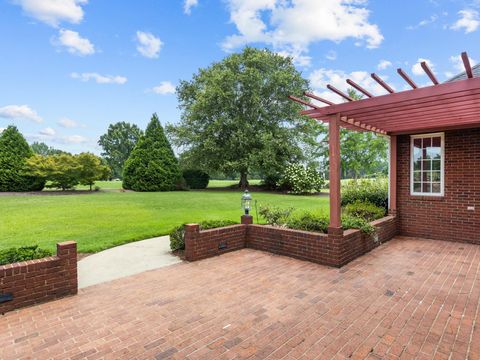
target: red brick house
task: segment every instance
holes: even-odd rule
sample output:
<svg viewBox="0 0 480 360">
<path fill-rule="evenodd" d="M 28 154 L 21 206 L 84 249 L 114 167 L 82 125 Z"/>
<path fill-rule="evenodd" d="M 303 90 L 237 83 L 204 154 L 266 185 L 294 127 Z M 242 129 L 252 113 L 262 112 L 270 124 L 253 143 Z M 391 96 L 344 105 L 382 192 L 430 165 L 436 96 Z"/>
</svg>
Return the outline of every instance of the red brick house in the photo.
<svg viewBox="0 0 480 360">
<path fill-rule="evenodd" d="M 362 131 L 371 131 L 390 137 L 390 166 L 389 213 L 396 216 L 397 230 L 399 234 L 418 237 L 480 244 L 480 66 L 471 67 L 466 53 L 462 53 L 465 72 L 444 83 L 440 83 L 426 63 L 420 64 L 434 85 L 421 88 L 401 69 L 396 70 L 412 89 L 397 93 L 375 73 L 371 77 L 386 90 L 387 95 L 375 96 L 351 80 L 347 80 L 348 84 L 365 95 L 365 99 L 354 101 L 346 94 L 328 84 L 329 89 L 344 98 L 347 102 L 336 104 L 308 92 L 304 95 L 328 106 L 320 106 L 291 96 L 290 98 L 311 108 L 301 113 L 329 124 L 330 158 L 330 234 L 342 234 L 340 199 L 340 148 L 339 127 Z"/>
</svg>

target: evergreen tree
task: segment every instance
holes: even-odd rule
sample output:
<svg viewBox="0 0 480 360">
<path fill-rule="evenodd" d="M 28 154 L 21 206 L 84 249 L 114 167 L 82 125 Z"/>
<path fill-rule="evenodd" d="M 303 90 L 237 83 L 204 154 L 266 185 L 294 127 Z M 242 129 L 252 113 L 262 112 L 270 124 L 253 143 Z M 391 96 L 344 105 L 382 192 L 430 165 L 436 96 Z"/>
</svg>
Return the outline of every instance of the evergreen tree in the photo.
<svg viewBox="0 0 480 360">
<path fill-rule="evenodd" d="M 151 120 L 146 129 L 144 137 L 141 138 L 125 163 L 123 175 L 123 188 L 137 191 L 169 191 L 176 190 L 181 178 L 178 162 L 156 114 L 153 114 Z"/>
<path fill-rule="evenodd" d="M 17 192 L 24 191 L 41 191 L 46 183 L 40 178 L 30 175 L 27 170 L 26 162 L 33 154 L 32 150 L 22 135 L 15 126 L 9 126 L 0 134 L 0 191 L 4 192 L 9 191 L 13 191 Z"/>
</svg>

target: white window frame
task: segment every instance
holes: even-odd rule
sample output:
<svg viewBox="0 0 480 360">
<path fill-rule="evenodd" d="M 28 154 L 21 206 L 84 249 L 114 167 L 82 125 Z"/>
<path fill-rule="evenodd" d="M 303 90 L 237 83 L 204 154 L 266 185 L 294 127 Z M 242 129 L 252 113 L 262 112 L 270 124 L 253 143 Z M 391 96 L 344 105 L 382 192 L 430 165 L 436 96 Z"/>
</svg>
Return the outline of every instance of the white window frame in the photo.
<svg viewBox="0 0 480 360">
<path fill-rule="evenodd" d="M 444 135 L 443 131 L 438 133 L 434 133 L 413 135 L 410 136 L 410 195 L 415 196 L 444 197 L 445 169 L 445 146 Z M 415 192 L 414 189 L 414 140 L 421 138 L 430 138 L 433 137 L 441 137 L 441 151 L 440 180 L 441 192 L 437 193 Z"/>
</svg>

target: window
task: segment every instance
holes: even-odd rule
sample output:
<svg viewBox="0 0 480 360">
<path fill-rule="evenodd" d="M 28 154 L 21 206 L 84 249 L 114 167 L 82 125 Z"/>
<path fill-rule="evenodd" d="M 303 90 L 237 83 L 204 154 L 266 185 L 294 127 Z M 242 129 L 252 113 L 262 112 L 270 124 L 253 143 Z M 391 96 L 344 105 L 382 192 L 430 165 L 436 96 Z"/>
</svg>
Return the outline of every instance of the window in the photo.
<svg viewBox="0 0 480 360">
<path fill-rule="evenodd" d="M 437 133 L 435 134 L 415 135 L 411 137 L 411 195 L 434 196 L 443 196 L 444 192 L 444 133 Z"/>
</svg>

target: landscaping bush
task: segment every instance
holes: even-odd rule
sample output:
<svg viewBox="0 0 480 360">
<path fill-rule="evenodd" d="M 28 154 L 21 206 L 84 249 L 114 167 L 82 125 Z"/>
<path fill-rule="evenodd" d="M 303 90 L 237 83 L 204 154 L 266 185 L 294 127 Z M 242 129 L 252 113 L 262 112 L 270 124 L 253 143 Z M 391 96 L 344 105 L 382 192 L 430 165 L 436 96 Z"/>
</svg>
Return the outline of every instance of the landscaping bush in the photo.
<svg viewBox="0 0 480 360">
<path fill-rule="evenodd" d="M 41 249 L 36 245 L 32 246 L 28 246 L 16 248 L 12 248 L 3 250 L 0 250 L 0 265 L 2 265 L 29 260 L 44 258 L 52 255 L 51 251 Z"/>
<path fill-rule="evenodd" d="M 320 192 L 324 184 L 324 180 L 321 176 L 319 172 L 312 167 L 305 167 L 299 164 L 291 164 L 286 167 L 283 175 L 278 184 L 280 188 L 294 194 L 303 194 L 315 192 Z"/>
<path fill-rule="evenodd" d="M 286 226 L 291 229 L 302 230 L 306 231 L 327 233 L 329 222 L 328 216 L 321 216 L 317 215 L 307 212 L 305 212 L 299 216 L 289 219 Z"/>
<path fill-rule="evenodd" d="M 261 185 L 264 189 L 269 190 L 277 190 L 279 186 L 279 183 L 282 177 L 278 174 L 269 174 L 264 177 L 261 183 Z"/>
<path fill-rule="evenodd" d="M 375 232 L 375 227 L 370 224 L 367 220 L 357 217 L 345 215 L 343 216 L 342 217 L 342 225 L 344 229 L 358 229 L 364 233 L 367 234 L 371 234 Z"/>
<path fill-rule="evenodd" d="M 260 216 L 264 218 L 267 224 L 275 226 L 285 226 L 287 223 L 290 216 L 295 209 L 291 207 L 287 208 L 281 208 L 268 205 L 261 205 L 258 212 Z"/>
<path fill-rule="evenodd" d="M 379 219 L 385 216 L 386 211 L 384 207 L 380 207 L 368 202 L 356 201 L 346 205 L 343 210 L 345 215 L 361 218 L 369 222 Z"/>
<path fill-rule="evenodd" d="M 187 186 L 191 189 L 203 189 L 207 188 L 210 179 L 209 175 L 205 172 L 201 170 L 189 169 L 183 171 L 183 178 L 185 179 Z"/>
<path fill-rule="evenodd" d="M 123 177 L 123 188 L 138 191 L 173 191 L 177 189 L 181 175 L 178 163 L 170 144 L 167 139 L 156 114 L 154 114 L 145 132 L 145 136 L 141 138 L 133 150 L 125 163 Z"/>
<path fill-rule="evenodd" d="M 388 205 L 388 180 L 384 178 L 380 178 L 376 179 L 366 179 L 345 181 L 342 185 L 342 206 L 354 203 L 358 201 L 363 202 L 367 202 L 382 208 L 387 209 Z"/>
<path fill-rule="evenodd" d="M 182 225 L 175 228 L 169 233 L 170 239 L 170 247 L 172 251 L 181 250 L 185 250 L 185 228 L 184 230 L 186 224 L 182 224 Z M 206 220 L 199 223 L 200 230 L 205 230 L 222 227 L 238 224 L 234 221 L 228 220 Z"/>
<path fill-rule="evenodd" d="M 5 192 L 10 191 L 14 192 L 29 191 L 41 191 L 45 185 L 45 181 L 37 176 L 29 174 L 27 167 L 27 160 L 34 154 L 25 139 L 15 126 L 8 126 L 0 135 L 0 192 Z"/>
</svg>

